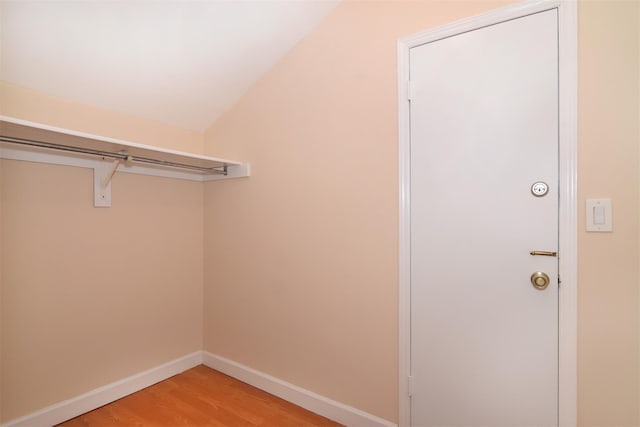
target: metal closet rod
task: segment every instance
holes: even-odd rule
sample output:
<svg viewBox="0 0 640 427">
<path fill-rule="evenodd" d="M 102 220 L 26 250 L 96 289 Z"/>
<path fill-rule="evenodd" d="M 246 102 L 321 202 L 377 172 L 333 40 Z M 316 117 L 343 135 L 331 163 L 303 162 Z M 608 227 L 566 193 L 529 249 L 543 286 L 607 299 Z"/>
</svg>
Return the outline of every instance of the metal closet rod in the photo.
<svg viewBox="0 0 640 427">
<path fill-rule="evenodd" d="M 0 141 L 11 143 L 72 152 L 111 158 L 116 159 L 129 160 L 143 163 L 194 170 L 202 172 L 227 175 L 227 165 L 209 168 L 196 166 L 180 163 L 160 160 L 130 155 L 125 153 L 115 153 L 79 147 L 69 146 L 61 144 L 50 143 L 27 139 L 10 137 L 4 136 L 0 136 Z"/>
</svg>

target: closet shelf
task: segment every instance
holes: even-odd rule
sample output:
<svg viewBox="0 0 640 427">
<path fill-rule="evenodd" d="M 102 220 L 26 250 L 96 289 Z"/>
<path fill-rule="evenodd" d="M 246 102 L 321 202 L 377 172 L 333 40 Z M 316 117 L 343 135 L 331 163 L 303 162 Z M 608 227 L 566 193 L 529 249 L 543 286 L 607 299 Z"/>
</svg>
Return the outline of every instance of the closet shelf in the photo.
<svg viewBox="0 0 640 427">
<path fill-rule="evenodd" d="M 102 157 L 127 160 L 159 166 L 190 170 L 198 172 L 203 175 L 228 175 L 231 167 L 244 165 L 240 162 L 203 156 L 149 146 L 141 144 L 64 129 L 26 121 L 0 115 L 0 140 L 5 143 L 71 152 Z"/>
<path fill-rule="evenodd" d="M 241 162 L 193 154 L 135 143 L 46 125 L 0 115 L 0 158 L 94 168 L 95 206 L 110 206 L 110 191 L 111 179 L 117 171 L 200 181 L 206 181 L 245 177 L 249 177 L 249 164 Z"/>
</svg>

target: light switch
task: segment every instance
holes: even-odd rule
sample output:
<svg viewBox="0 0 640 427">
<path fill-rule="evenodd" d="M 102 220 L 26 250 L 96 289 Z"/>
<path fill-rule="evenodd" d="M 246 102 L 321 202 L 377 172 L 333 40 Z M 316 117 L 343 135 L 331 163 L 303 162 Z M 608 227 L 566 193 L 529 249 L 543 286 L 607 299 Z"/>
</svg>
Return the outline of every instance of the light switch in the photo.
<svg viewBox="0 0 640 427">
<path fill-rule="evenodd" d="M 586 230 L 593 232 L 612 232 L 612 208 L 611 199 L 586 199 Z"/>
<path fill-rule="evenodd" d="M 594 206 L 593 208 L 594 212 L 593 214 L 594 224 L 597 225 L 604 225 L 605 223 L 605 208 L 602 206 Z"/>
</svg>

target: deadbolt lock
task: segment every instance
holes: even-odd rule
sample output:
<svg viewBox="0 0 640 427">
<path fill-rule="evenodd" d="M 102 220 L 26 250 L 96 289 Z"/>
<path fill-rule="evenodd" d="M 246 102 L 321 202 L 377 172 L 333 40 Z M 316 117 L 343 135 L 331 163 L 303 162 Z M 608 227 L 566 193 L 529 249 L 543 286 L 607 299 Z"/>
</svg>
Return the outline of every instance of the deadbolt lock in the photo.
<svg viewBox="0 0 640 427">
<path fill-rule="evenodd" d="M 539 290 L 543 290 L 546 289 L 549 284 L 550 280 L 548 275 L 546 273 L 542 272 L 534 272 L 531 276 L 531 282 L 534 287 Z"/>
</svg>

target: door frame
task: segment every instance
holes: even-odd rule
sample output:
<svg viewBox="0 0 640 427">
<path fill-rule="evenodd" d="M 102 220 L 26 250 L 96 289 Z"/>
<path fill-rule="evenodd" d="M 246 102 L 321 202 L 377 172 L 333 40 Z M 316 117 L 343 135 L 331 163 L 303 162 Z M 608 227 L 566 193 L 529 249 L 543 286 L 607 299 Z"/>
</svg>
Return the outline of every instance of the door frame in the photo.
<svg viewBox="0 0 640 427">
<path fill-rule="evenodd" d="M 577 121 L 577 0 L 528 0 L 419 33 L 399 40 L 397 45 L 398 61 L 399 190 L 399 359 L 398 382 L 399 426 L 410 426 L 410 362 L 411 352 L 410 329 L 411 323 L 410 302 L 410 114 L 409 53 L 411 48 L 440 39 L 535 13 L 554 9 L 558 9 L 559 49 L 559 253 L 559 274 L 561 281 L 559 292 L 558 395 L 559 426 L 575 426 L 577 422 L 577 185 L 577 150 L 578 146 Z"/>
</svg>

